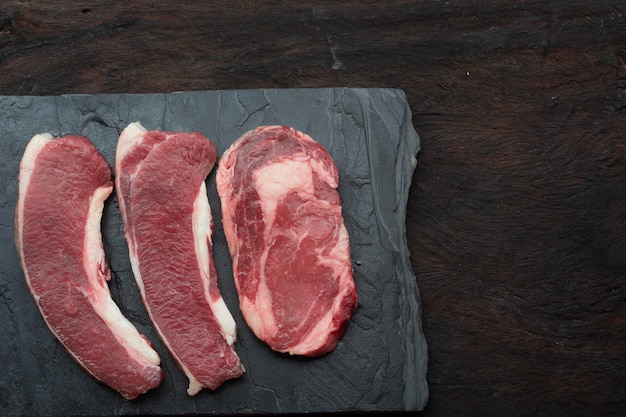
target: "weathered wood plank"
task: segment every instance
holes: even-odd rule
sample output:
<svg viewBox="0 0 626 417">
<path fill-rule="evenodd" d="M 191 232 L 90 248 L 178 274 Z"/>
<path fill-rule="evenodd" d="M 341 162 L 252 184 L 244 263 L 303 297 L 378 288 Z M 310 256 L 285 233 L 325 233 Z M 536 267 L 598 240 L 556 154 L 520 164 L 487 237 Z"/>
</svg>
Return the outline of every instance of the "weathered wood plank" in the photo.
<svg viewBox="0 0 626 417">
<path fill-rule="evenodd" d="M 424 326 L 429 345 L 431 398 L 425 415 L 618 415 L 626 404 L 626 280 L 626 141 L 623 130 L 626 105 L 626 7 L 621 1 L 488 1 L 464 2 L 424 1 L 212 2 L 86 1 L 69 4 L 59 1 L 35 2 L 8 0 L 0 5 L 0 94 L 127 93 L 266 87 L 397 87 L 405 90 L 414 113 L 413 121 L 423 141 L 409 204 L 407 233 L 424 305 Z"/>
</svg>

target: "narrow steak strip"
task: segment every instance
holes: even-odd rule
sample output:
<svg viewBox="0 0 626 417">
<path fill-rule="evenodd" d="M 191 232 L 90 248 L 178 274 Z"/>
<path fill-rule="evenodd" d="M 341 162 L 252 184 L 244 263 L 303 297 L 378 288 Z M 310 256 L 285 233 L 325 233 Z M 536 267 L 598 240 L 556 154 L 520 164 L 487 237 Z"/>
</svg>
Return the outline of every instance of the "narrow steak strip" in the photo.
<svg viewBox="0 0 626 417">
<path fill-rule="evenodd" d="M 336 190 L 338 183 L 338 171 L 329 154 L 309 136 L 285 126 L 262 126 L 243 135 L 222 155 L 217 172 L 217 187 L 222 206 L 224 231 L 228 242 L 242 313 L 253 332 L 276 351 L 312 356 L 321 355 L 333 350 L 344 333 L 346 324 L 358 305 L 350 258 L 348 234 L 344 225 L 339 196 Z"/>
<path fill-rule="evenodd" d="M 100 223 L 104 201 L 112 191 L 111 171 L 105 160 L 89 140 L 82 136 L 70 136 L 54 139 L 48 134 L 33 136 L 26 149 L 20 167 L 18 201 L 16 211 L 16 245 L 28 286 L 49 328 L 79 365 L 96 378 L 116 390 L 129 400 L 159 385 L 162 379 L 159 357 L 145 337 L 125 318 L 111 298 L 107 282 L 111 276 L 106 261 L 100 233 Z"/>
<path fill-rule="evenodd" d="M 132 123 L 120 135 L 116 153 L 116 189 L 123 218 L 133 271 L 147 309 L 162 339 L 189 380 L 188 395 L 195 395 L 204 387 L 214 390 L 229 379 L 240 377 L 244 370 L 233 347 L 236 337 L 235 323 L 220 294 L 212 254 L 212 219 L 204 181 L 214 166 L 217 157 L 215 146 L 205 137 L 198 133 L 148 132 L 138 123 Z"/>
</svg>

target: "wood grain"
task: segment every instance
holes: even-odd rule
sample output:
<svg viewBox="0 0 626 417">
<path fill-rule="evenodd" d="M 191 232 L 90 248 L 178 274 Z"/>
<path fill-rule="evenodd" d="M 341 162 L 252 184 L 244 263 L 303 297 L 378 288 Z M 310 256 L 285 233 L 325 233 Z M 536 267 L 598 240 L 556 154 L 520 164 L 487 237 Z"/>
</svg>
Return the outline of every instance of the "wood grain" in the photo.
<svg viewBox="0 0 626 417">
<path fill-rule="evenodd" d="M 5 0 L 0 5 L 0 94 L 133 93 L 268 87 L 396 87 L 406 91 L 423 145 L 408 204 L 407 235 L 423 303 L 423 320 L 430 353 L 429 379 L 431 395 L 424 416 L 488 415 L 620 415 L 626 404 L 626 150 L 626 7 L 622 1 L 434 1 L 199 2 L 27 1 Z"/>
</svg>

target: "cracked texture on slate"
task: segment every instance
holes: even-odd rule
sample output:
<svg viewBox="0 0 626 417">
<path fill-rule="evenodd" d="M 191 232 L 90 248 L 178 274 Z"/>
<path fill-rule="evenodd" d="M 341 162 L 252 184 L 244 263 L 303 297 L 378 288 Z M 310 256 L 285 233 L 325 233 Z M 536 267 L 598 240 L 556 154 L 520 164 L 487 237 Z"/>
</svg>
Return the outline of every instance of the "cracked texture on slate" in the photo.
<svg viewBox="0 0 626 417">
<path fill-rule="evenodd" d="M 392 89 L 294 89 L 238 90 L 125 95 L 74 95 L 51 97 L 0 97 L 0 187 L 7 191 L 0 195 L 0 337 L 0 362 L 5 366 L 0 377 L 0 415 L 99 415 L 200 414 L 418 410 L 424 407 L 429 393 L 426 380 L 427 350 L 421 326 L 421 306 L 416 280 L 411 268 L 405 234 L 406 200 L 420 145 L 403 91 Z M 199 131 L 215 142 L 220 156 L 235 139 L 259 125 L 285 124 L 309 134 L 330 152 L 340 171 L 340 192 L 346 226 L 349 232 L 359 306 L 335 352 L 316 359 L 293 357 L 271 351 L 249 331 L 240 312 L 221 221 L 219 201 L 215 186 L 215 170 L 206 181 L 215 224 L 214 253 L 221 292 L 237 323 L 238 339 L 235 347 L 247 371 L 241 379 L 230 381 L 213 393 L 205 389 L 195 397 L 186 396 L 187 381 L 158 338 L 143 307 L 131 272 L 118 204 L 114 194 L 105 203 L 102 224 L 104 248 L 112 271 L 111 294 L 123 313 L 150 339 L 161 356 L 165 377 L 160 387 L 129 402 L 107 387 L 97 383 L 73 362 L 45 325 L 29 293 L 21 271 L 13 240 L 19 162 L 28 140 L 37 133 L 50 132 L 54 137 L 78 133 L 89 137 L 113 168 L 118 134 L 131 122 L 140 121 L 148 130 Z"/>
</svg>

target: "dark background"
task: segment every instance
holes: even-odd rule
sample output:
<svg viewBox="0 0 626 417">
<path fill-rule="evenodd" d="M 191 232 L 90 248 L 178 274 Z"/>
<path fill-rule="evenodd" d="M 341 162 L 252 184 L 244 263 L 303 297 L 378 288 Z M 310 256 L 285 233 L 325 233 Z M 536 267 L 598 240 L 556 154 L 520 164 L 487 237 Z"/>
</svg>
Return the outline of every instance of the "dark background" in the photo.
<svg viewBox="0 0 626 417">
<path fill-rule="evenodd" d="M 69 93 L 138 93 L 272 87 L 393 87 L 405 90 L 422 145 L 408 203 L 407 236 L 423 304 L 423 325 L 428 344 L 430 399 L 423 416 L 493 415 L 622 415 L 626 402 L 626 6 L 620 1 L 350 1 L 346 2 L 158 1 L 6 1 L 0 2 L 0 95 L 53 95 Z"/>
</svg>

